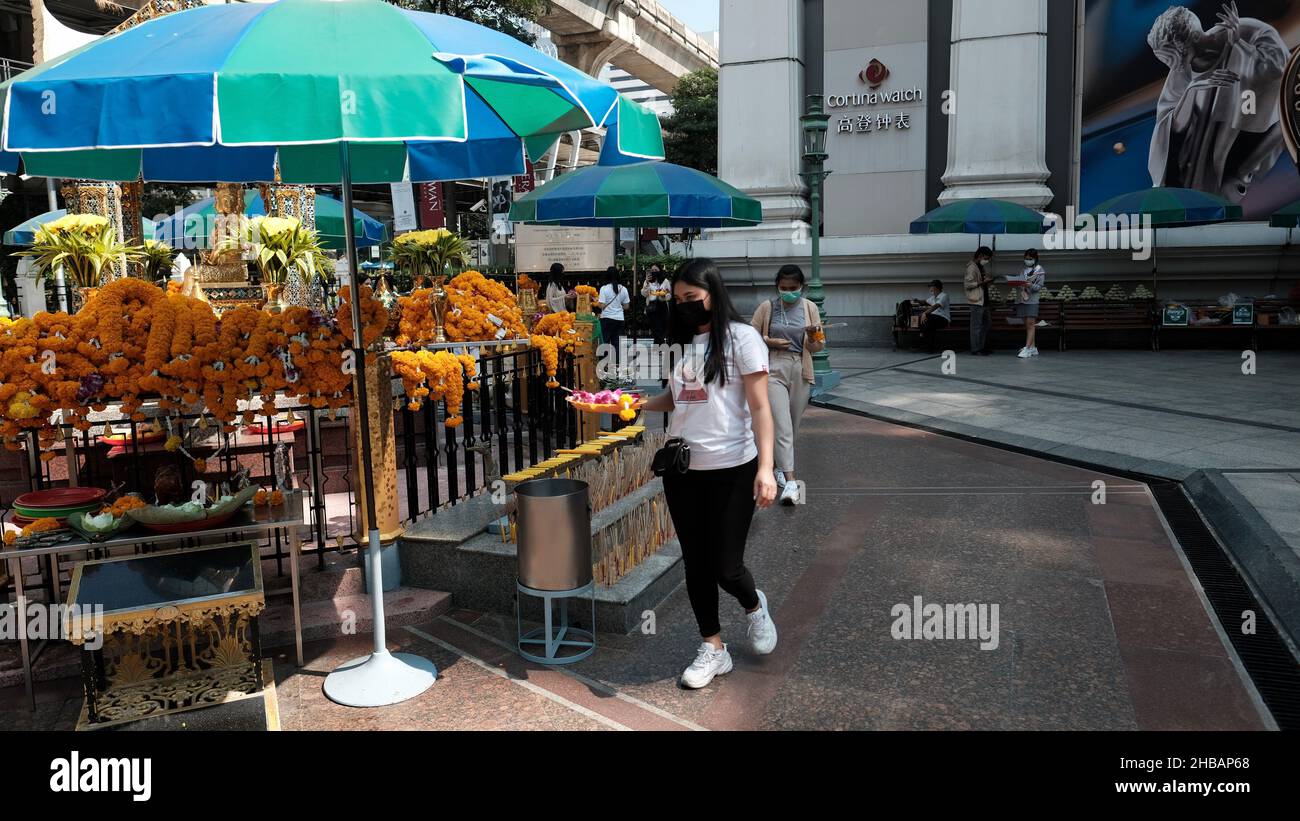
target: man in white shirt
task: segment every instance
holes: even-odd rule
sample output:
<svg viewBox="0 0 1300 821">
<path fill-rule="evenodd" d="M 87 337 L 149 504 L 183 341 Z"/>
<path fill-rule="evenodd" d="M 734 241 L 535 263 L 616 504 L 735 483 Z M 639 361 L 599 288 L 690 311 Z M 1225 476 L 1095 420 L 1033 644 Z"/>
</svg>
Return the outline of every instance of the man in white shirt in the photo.
<svg viewBox="0 0 1300 821">
<path fill-rule="evenodd" d="M 606 270 L 606 282 L 599 291 L 598 302 L 601 307 L 600 315 L 601 332 L 603 343 L 612 346 L 615 363 L 620 360 L 619 343 L 626 325 L 625 308 L 631 304 L 630 296 L 627 289 L 619 281 L 617 268 L 611 267 Z"/>
<path fill-rule="evenodd" d="M 933 354 L 937 352 L 936 342 L 938 333 L 948 327 L 951 321 L 950 302 L 949 297 L 944 291 L 942 282 L 937 279 L 930 283 L 930 297 L 926 299 L 927 307 L 922 314 L 919 322 L 923 340 L 929 353 Z"/>
</svg>

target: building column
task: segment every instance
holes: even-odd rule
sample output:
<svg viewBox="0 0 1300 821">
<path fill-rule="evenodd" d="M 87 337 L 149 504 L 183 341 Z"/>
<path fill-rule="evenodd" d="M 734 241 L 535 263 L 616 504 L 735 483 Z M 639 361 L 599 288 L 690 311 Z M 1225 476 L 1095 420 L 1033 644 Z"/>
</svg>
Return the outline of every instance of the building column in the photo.
<svg viewBox="0 0 1300 821">
<path fill-rule="evenodd" d="M 931 105 L 951 105 L 947 170 L 942 179 L 945 189 L 939 198 L 941 204 L 972 198 L 995 198 L 1013 201 L 1034 209 L 1044 209 L 1054 196 L 1046 184 L 1049 174 L 1046 162 L 1046 119 L 1048 0 L 954 0 L 950 99 L 931 101 Z"/>
<path fill-rule="evenodd" d="M 803 0 L 722 0 L 720 8 L 719 177 L 761 201 L 764 214 L 763 226 L 741 230 L 746 238 L 790 239 L 807 235 L 809 212 L 806 183 L 800 178 L 802 139 L 800 120 L 804 105 Z M 712 231 L 716 238 L 732 231 Z"/>
</svg>

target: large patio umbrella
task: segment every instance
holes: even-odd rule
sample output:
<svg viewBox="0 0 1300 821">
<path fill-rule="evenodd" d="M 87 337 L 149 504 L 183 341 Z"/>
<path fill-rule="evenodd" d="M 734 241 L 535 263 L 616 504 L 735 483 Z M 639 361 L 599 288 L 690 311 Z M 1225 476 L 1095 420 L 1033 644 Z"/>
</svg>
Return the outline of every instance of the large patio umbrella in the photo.
<svg viewBox="0 0 1300 821">
<path fill-rule="evenodd" d="M 105 180 L 272 181 L 278 165 L 282 182 L 342 183 L 344 213 L 353 211 L 353 181 L 438 180 L 480 175 L 523 173 L 525 152 L 551 145 L 562 132 L 609 122 L 614 113 L 635 118 L 639 110 L 619 104 L 617 92 L 505 36 L 460 20 L 401 9 L 380 0 L 284 0 L 268 4 L 239 3 L 205 6 L 154 18 L 0 83 L 4 106 L 3 159 L 13 171 L 19 154 L 28 174 Z M 352 706 L 380 706 L 412 698 L 432 685 L 437 673 L 429 660 L 408 654 L 390 655 L 385 644 L 379 534 L 377 527 L 359 298 L 352 300 L 358 412 L 374 616 L 374 652 L 335 670 L 324 682 L 327 697 Z M 356 283 L 356 241 L 351 220 L 343 220 L 350 274 Z"/>
<path fill-rule="evenodd" d="M 1292 229 L 1300 227 L 1300 201 L 1296 201 L 1284 207 L 1272 215 L 1270 219 L 1270 227 Z"/>
<path fill-rule="evenodd" d="M 217 218 L 214 198 L 209 197 L 192 204 L 172 216 L 157 223 L 158 238 L 178 248 L 207 248 L 210 228 Z M 343 205 L 339 200 L 318 193 L 315 197 L 315 226 L 324 248 L 331 250 L 344 250 L 346 246 Z M 388 238 L 385 225 L 354 208 L 352 221 L 357 247 L 368 247 L 380 244 Z M 244 215 L 251 217 L 265 215 L 266 209 L 259 191 L 249 189 L 244 194 Z"/>
<path fill-rule="evenodd" d="M 63 209 L 57 209 L 33 217 L 6 231 L 3 236 L 3 244 L 17 246 L 29 246 L 34 242 L 37 229 L 41 226 L 65 216 L 67 212 Z M 142 218 L 142 235 L 144 239 L 156 239 L 156 223 L 148 218 Z"/>
<path fill-rule="evenodd" d="M 982 245 L 982 235 L 987 234 L 994 236 L 1008 234 L 1044 234 L 1048 227 L 1042 214 L 1017 203 L 996 199 L 981 198 L 954 202 L 932 210 L 910 224 L 910 233 L 916 235 L 941 234 L 975 234 L 979 236 L 978 242 Z"/>
<path fill-rule="evenodd" d="M 1143 228 L 1149 218 L 1152 229 L 1152 291 L 1156 294 L 1158 283 L 1158 228 L 1190 227 L 1234 221 L 1242 219 L 1242 208 L 1219 196 L 1191 189 L 1167 187 L 1156 187 L 1123 194 L 1103 202 L 1087 213 L 1099 230 L 1124 230 L 1121 226 L 1126 224 L 1130 230 Z"/>
<path fill-rule="evenodd" d="M 694 169 L 664 162 L 642 162 L 636 164 L 588 167 L 562 175 L 516 201 L 510 209 L 510 221 L 528 224 L 579 227 L 631 227 L 639 232 L 641 228 L 715 228 L 752 226 L 763 222 L 761 203 L 720 179 Z M 634 246 L 633 292 L 638 288 L 639 236 Z"/>
</svg>

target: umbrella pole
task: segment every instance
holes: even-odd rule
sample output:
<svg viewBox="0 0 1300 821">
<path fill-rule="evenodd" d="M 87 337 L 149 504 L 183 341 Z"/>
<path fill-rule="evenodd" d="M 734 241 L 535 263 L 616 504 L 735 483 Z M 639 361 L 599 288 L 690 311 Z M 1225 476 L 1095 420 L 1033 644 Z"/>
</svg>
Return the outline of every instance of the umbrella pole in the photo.
<svg viewBox="0 0 1300 821">
<path fill-rule="evenodd" d="M 368 543 L 366 558 L 371 592 L 374 638 L 374 648 L 370 656 L 352 660 L 341 665 L 327 676 L 323 687 L 326 697 L 344 706 L 367 707 L 385 706 L 408 700 L 427 690 L 436 681 L 436 669 L 431 661 L 411 654 L 389 654 L 386 645 L 380 536 L 377 524 L 367 384 L 355 231 L 351 219 L 344 218 L 344 225 L 347 266 L 352 292 L 351 307 L 353 331 L 353 351 L 356 369 L 356 406 L 361 442 L 361 463 Z M 344 214 L 352 214 L 353 202 L 349 144 L 344 140 L 339 144 Z"/>
<path fill-rule="evenodd" d="M 634 227 L 634 247 L 633 260 L 632 287 L 630 297 L 634 302 L 636 298 L 639 266 L 640 227 L 638 225 Z M 637 336 L 633 335 L 633 341 L 636 342 Z"/>
</svg>

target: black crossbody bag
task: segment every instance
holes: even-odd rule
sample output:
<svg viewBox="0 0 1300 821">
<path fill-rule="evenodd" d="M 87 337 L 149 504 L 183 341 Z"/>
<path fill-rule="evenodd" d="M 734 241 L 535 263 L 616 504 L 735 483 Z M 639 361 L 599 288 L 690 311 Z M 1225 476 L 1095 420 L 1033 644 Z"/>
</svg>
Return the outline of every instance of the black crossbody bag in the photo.
<svg viewBox="0 0 1300 821">
<path fill-rule="evenodd" d="M 690 448 L 682 438 L 671 438 L 665 442 L 664 446 L 655 454 L 652 464 L 652 470 L 655 476 L 662 477 L 670 473 L 679 474 L 684 474 L 689 470 L 690 458 Z"/>
</svg>

